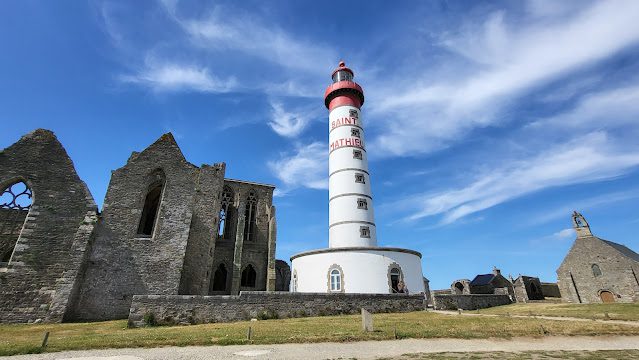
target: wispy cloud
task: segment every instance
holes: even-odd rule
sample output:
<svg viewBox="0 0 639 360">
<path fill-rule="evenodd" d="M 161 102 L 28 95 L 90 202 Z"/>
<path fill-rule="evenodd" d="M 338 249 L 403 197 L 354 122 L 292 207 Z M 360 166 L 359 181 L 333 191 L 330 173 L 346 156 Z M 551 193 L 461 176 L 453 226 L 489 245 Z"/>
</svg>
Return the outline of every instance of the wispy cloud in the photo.
<svg viewBox="0 0 639 360">
<path fill-rule="evenodd" d="M 284 185 L 281 195 L 294 188 L 304 187 L 314 189 L 328 189 L 328 167 L 327 144 L 320 142 L 314 142 L 310 144 L 298 146 L 293 153 L 286 154 L 282 154 L 279 159 L 268 163 L 268 166 L 274 176 L 276 176 Z"/>
<path fill-rule="evenodd" d="M 409 127 L 387 127 L 392 130 L 375 138 L 373 144 L 392 156 L 429 152 L 463 139 L 466 133 L 476 128 L 498 125 L 505 120 L 501 113 L 526 92 L 608 58 L 639 41 L 639 29 L 636 25 L 636 19 L 639 14 L 639 3 L 635 1 L 596 2 L 572 14 L 521 22 L 509 21 L 505 12 L 496 12 L 480 25 L 467 25 L 467 29 L 455 36 L 443 35 L 441 45 L 461 57 L 466 61 L 452 61 L 455 65 L 408 80 L 396 79 L 375 86 L 370 107 L 380 121 L 405 122 L 413 125 Z M 402 78 L 406 72 L 421 73 L 416 69 L 402 69 Z"/>
<path fill-rule="evenodd" d="M 432 194 L 423 194 L 410 200 L 418 211 L 409 218 L 413 220 L 436 215 L 442 215 L 442 224 L 451 223 L 463 217 L 494 206 L 532 192 L 551 187 L 609 179 L 626 173 L 639 165 L 639 151 L 629 152 L 609 143 L 605 133 L 596 131 L 574 141 L 551 148 L 529 159 L 511 161 L 500 168 L 494 169 L 477 177 L 472 183 L 460 188 L 447 190 Z"/>
<path fill-rule="evenodd" d="M 575 237 L 575 232 L 573 228 L 566 228 L 564 229 L 559 231 L 552 234 L 552 238 L 558 239 L 561 240 L 567 239 L 571 239 Z"/>
<path fill-rule="evenodd" d="M 182 65 L 166 63 L 162 63 L 158 64 L 154 62 L 151 64 L 147 64 L 139 73 L 131 75 L 120 75 L 120 80 L 127 83 L 133 83 L 150 88 L 155 91 L 192 91 L 218 93 L 228 92 L 237 88 L 238 84 L 235 78 L 230 78 L 222 80 L 210 74 L 208 68 L 189 65 Z"/>
<path fill-rule="evenodd" d="M 544 209 L 544 211 L 536 215 L 529 216 L 527 219 L 528 221 L 523 225 L 527 226 L 543 224 L 558 219 L 565 219 L 568 224 L 572 212 L 576 210 L 581 212 L 589 210 L 593 210 L 613 204 L 625 201 L 633 201 L 639 197 L 639 189 L 631 189 L 633 190 L 614 192 L 608 193 L 570 202 L 571 203 L 552 209 Z"/>
<path fill-rule="evenodd" d="M 276 100 L 271 100 L 270 104 L 272 108 L 268 124 L 278 135 L 286 137 L 296 137 L 303 131 L 314 118 L 319 116 L 318 109 L 323 110 L 322 108 L 316 106 L 303 108 L 297 107 L 285 107 L 283 103 Z"/>
</svg>

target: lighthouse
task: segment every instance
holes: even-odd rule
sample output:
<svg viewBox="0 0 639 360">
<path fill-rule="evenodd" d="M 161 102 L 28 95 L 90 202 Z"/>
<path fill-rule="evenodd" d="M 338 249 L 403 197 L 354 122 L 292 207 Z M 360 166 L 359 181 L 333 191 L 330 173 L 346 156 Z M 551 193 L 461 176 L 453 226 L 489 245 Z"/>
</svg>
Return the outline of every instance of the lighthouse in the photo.
<svg viewBox="0 0 639 360">
<path fill-rule="evenodd" d="M 361 86 L 354 81 L 354 73 L 342 60 L 331 75 L 332 82 L 327 88 L 324 95 L 324 104 L 329 111 L 328 122 L 329 191 L 328 198 L 329 214 L 328 235 L 329 247 L 302 252 L 291 257 L 291 292 L 314 293 L 372 293 L 377 294 L 406 292 L 414 293 L 424 293 L 424 279 L 422 273 L 421 254 L 413 250 L 395 247 L 378 246 L 371 188 L 371 174 L 369 170 L 362 112 L 364 101 L 364 92 Z"/>
<path fill-rule="evenodd" d="M 364 126 L 362 118 L 361 109 L 364 102 L 364 93 L 360 85 L 353 81 L 354 73 L 342 61 L 332 75 L 333 82 L 326 90 L 324 98 L 325 105 L 329 111 L 329 248 L 348 247 L 373 247 L 377 245 L 370 177 L 364 134 Z"/>
</svg>

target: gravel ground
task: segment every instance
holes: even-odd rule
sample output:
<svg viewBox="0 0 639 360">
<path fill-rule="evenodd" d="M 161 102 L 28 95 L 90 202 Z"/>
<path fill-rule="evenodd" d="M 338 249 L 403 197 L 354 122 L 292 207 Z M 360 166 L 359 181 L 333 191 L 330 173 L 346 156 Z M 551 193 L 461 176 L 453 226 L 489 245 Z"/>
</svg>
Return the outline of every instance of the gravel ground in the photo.
<svg viewBox="0 0 639 360">
<path fill-rule="evenodd" d="M 579 351 L 639 349 L 639 336 L 599 336 L 597 337 L 561 337 L 498 339 L 474 339 L 470 340 L 450 339 L 411 339 L 391 341 L 378 341 L 343 343 L 318 343 L 300 344 L 254 345 L 192 347 L 170 347 L 146 349 L 122 349 L 75 351 L 10 357 L 10 359 L 104 360 L 179 359 L 245 359 L 249 358 L 262 359 L 359 359 L 398 358 L 405 354 L 441 353 L 446 352 L 506 352 L 575 350 Z"/>
</svg>

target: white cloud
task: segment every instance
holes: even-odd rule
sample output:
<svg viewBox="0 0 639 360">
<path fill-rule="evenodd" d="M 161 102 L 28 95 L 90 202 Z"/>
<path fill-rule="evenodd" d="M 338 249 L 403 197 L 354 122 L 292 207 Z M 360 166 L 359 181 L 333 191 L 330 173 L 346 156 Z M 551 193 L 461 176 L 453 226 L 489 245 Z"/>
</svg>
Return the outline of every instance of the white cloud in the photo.
<svg viewBox="0 0 639 360">
<path fill-rule="evenodd" d="M 203 92 L 221 93 L 228 92 L 237 88 L 237 81 L 233 78 L 222 80 L 210 74 L 208 68 L 188 65 L 183 65 L 167 63 L 158 63 L 154 61 L 146 64 L 145 68 L 135 75 L 126 75 L 120 76 L 120 81 L 138 84 L 152 89 L 156 91 L 170 91 L 193 90 Z"/>
<path fill-rule="evenodd" d="M 551 118 L 538 121 L 529 125 L 533 128 L 546 129 L 551 126 L 554 128 L 600 128 L 604 123 L 607 128 L 629 124 L 635 125 L 639 124 L 639 86 L 631 86 L 627 87 L 607 90 L 594 93 L 584 96 L 571 111 L 559 115 Z"/>
<path fill-rule="evenodd" d="M 308 109 L 294 108 L 290 109 L 285 107 L 281 102 L 271 100 L 270 103 L 272 108 L 271 115 L 271 120 L 267 123 L 275 132 L 281 136 L 288 137 L 297 137 L 308 125 L 315 113 L 312 109 Z"/>
<path fill-rule="evenodd" d="M 575 237 L 575 232 L 573 228 L 568 228 L 561 230 L 552 234 L 553 238 L 562 240 L 565 239 L 571 239 Z"/>
<path fill-rule="evenodd" d="M 423 64 L 413 69 L 402 68 L 401 77 L 369 86 L 369 107 L 376 118 L 385 123 L 390 131 L 373 140 L 372 144 L 380 148 L 382 153 L 400 155 L 429 152 L 460 140 L 474 128 L 498 125 L 504 118 L 500 113 L 526 92 L 607 58 L 639 41 L 639 26 L 635 26 L 639 13 L 639 1 L 607 1 L 584 7 L 583 11 L 548 19 L 508 23 L 506 14 L 502 12 L 495 13 L 480 26 L 471 25 L 457 36 L 445 36 L 441 45 L 466 60 L 446 58 L 451 65 L 440 69 L 431 65 L 434 71 L 424 73 Z M 405 73 L 424 74 L 415 78 L 406 79 Z M 406 127 L 392 126 L 398 123 L 411 123 Z"/>
<path fill-rule="evenodd" d="M 328 189 L 328 163 L 327 144 L 320 142 L 314 142 L 310 144 L 302 146 L 298 146 L 293 154 L 284 154 L 277 160 L 268 162 L 268 166 L 271 171 L 284 185 L 284 193 L 293 188 L 304 187 L 315 189 Z"/>
<path fill-rule="evenodd" d="M 431 194 L 424 194 L 413 197 L 411 201 L 417 212 L 409 218 L 413 220 L 436 215 L 443 215 L 442 224 L 448 224 L 466 216 L 527 194 L 551 187 L 609 179 L 627 173 L 639 165 L 639 151 L 630 151 L 615 146 L 603 132 L 594 132 L 570 142 L 547 149 L 531 158 L 511 161 L 501 167 L 482 174 L 469 184 L 457 189 L 451 189 Z"/>
<path fill-rule="evenodd" d="M 239 15 L 229 16 L 221 11 L 213 11 L 210 17 L 205 20 L 188 20 L 180 22 L 191 36 L 193 41 L 203 48 L 208 48 L 213 50 L 226 49 L 236 50 L 281 66 L 287 69 L 299 70 L 316 74 L 323 74 L 334 65 L 336 55 L 331 48 L 298 38 L 274 26 L 266 26 L 257 19 Z"/>
</svg>

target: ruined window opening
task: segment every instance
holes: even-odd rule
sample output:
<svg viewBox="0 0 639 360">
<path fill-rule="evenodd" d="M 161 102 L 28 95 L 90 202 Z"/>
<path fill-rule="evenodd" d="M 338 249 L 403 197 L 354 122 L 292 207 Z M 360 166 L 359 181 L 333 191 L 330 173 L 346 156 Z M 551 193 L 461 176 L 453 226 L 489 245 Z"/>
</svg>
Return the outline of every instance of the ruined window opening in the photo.
<svg viewBox="0 0 639 360">
<path fill-rule="evenodd" d="M 360 135 L 360 130 L 356 128 L 351 128 L 351 136 L 354 137 L 358 137 L 359 139 Z"/>
<path fill-rule="evenodd" d="M 227 279 L 227 277 L 228 273 L 224 264 L 220 264 L 216 270 L 214 274 L 213 282 L 212 291 L 226 291 Z"/>
<path fill-rule="evenodd" d="M 230 221 L 231 217 L 232 206 L 233 198 L 233 193 L 231 189 L 227 187 L 225 187 L 222 193 L 221 210 L 220 208 L 218 227 L 217 236 L 221 239 L 227 239 L 231 237 L 231 231 L 232 225 Z"/>
<path fill-rule="evenodd" d="M 362 209 L 366 210 L 368 209 L 367 204 L 367 200 L 362 198 L 358 198 L 357 201 L 357 207 L 358 209 Z"/>
<path fill-rule="evenodd" d="M 360 150 L 353 150 L 353 158 L 355 159 L 362 160 L 362 151 Z"/>
<path fill-rule="evenodd" d="M 256 272 L 253 267 L 253 266 L 249 264 L 244 270 L 242 273 L 241 282 L 241 286 L 244 287 L 255 287 L 256 283 Z"/>
<path fill-rule="evenodd" d="M 370 230 L 368 226 L 360 226 L 360 237 L 363 238 L 370 238 Z"/>
<path fill-rule="evenodd" d="M 455 291 L 456 294 L 463 294 L 464 289 L 464 285 L 460 282 L 456 282 L 454 286 L 456 290 Z"/>
<path fill-rule="evenodd" d="M 32 191 L 24 182 L 18 181 L 8 186 L 0 195 L 0 266 L 6 266 L 10 261 L 16 244 L 25 222 L 26 217 L 32 205 Z"/>
<path fill-rule="evenodd" d="M 164 187 L 164 179 L 156 182 L 150 186 L 145 199 L 144 206 L 138 227 L 137 234 L 146 237 L 152 237 L 155 226 L 160 205 L 163 187 Z"/>
<path fill-rule="evenodd" d="M 257 202 L 257 198 L 254 191 L 251 191 L 248 197 L 245 212 L 245 217 L 244 240 L 247 241 L 254 241 L 255 237 L 256 215 Z"/>
<path fill-rule="evenodd" d="M 358 173 L 356 173 L 355 176 L 355 181 L 356 183 L 360 183 L 365 184 L 365 178 L 364 174 Z"/>
<path fill-rule="evenodd" d="M 591 266 L 592 270 L 594 276 L 597 277 L 602 275 L 602 272 L 600 268 L 597 264 L 594 264 Z"/>
<path fill-rule="evenodd" d="M 330 290 L 333 291 L 341 291 L 341 274 L 339 270 L 337 269 L 332 269 L 330 273 Z"/>
</svg>

